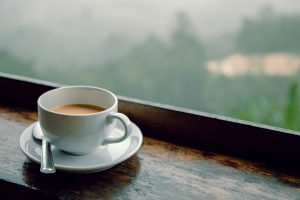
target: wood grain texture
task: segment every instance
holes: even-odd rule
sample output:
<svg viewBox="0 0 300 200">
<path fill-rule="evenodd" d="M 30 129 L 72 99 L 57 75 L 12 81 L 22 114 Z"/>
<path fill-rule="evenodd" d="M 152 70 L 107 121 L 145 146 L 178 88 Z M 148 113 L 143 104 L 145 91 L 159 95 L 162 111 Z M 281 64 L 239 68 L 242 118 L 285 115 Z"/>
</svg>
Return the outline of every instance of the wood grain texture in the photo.
<svg viewBox="0 0 300 200">
<path fill-rule="evenodd" d="M 107 171 L 92 174 L 82 175 L 59 173 L 52 175 L 44 175 L 39 172 L 39 166 L 29 161 L 21 151 L 19 144 L 19 137 L 25 128 L 38 118 L 35 111 L 19 108 L 10 108 L 4 105 L 0 105 L 0 180 L 1 193 L 18 196 L 35 198 L 82 199 L 279 199 L 300 199 L 300 172 L 282 168 L 277 168 L 260 163 L 245 160 L 216 153 L 203 151 L 181 146 L 151 138 L 145 137 L 143 145 L 139 152 L 128 160 Z"/>
</svg>

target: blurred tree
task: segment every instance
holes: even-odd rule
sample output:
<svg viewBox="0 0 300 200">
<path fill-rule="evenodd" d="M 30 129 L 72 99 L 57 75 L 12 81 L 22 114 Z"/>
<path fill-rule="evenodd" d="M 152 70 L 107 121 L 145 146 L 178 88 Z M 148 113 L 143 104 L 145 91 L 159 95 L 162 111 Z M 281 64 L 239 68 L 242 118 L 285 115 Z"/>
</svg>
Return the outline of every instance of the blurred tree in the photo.
<svg viewBox="0 0 300 200">
<path fill-rule="evenodd" d="M 273 12 L 273 10 L 269 7 L 264 8 L 256 19 L 245 18 L 241 27 L 241 28 L 237 34 L 237 41 L 236 39 L 237 50 L 246 53 L 253 53 L 257 54 L 261 53 L 276 52 L 284 51 L 293 52 L 300 52 L 300 42 L 299 38 L 300 32 L 300 15 L 279 15 Z"/>
<path fill-rule="evenodd" d="M 199 109 L 203 108 L 204 104 L 203 99 L 203 88 L 206 81 L 207 73 L 205 67 L 205 63 L 206 59 L 204 46 L 200 38 L 196 34 L 192 27 L 191 23 L 186 13 L 182 12 L 177 14 L 176 19 L 176 23 L 174 29 L 171 33 L 171 44 L 168 50 L 167 64 L 166 73 L 169 74 L 169 93 L 173 99 L 177 99 L 178 103 L 182 106 L 189 107 L 193 107 Z"/>
</svg>

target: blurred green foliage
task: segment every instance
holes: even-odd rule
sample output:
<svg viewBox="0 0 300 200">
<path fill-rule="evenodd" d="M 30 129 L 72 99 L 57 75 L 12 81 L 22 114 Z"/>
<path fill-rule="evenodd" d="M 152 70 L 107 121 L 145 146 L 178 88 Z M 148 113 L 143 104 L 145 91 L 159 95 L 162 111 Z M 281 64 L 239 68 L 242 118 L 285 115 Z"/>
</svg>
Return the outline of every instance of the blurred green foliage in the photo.
<svg viewBox="0 0 300 200">
<path fill-rule="evenodd" d="M 279 51 L 284 52 L 300 52 L 300 42 L 299 38 L 300 34 L 300 15 L 290 15 L 292 16 L 280 15 L 274 13 L 270 7 L 265 7 L 260 13 L 259 17 L 256 19 L 244 19 L 242 26 L 240 30 L 237 35 L 237 41 L 236 43 L 239 51 L 245 53 L 249 53 L 253 54 L 273 52 Z"/>
<path fill-rule="evenodd" d="M 251 121 L 292 129 L 300 131 L 300 109 L 299 104 L 300 94 L 299 89 L 300 73 L 289 76 L 280 76 L 248 75 L 231 78 L 223 76 L 214 76 L 208 73 L 205 67 L 207 57 L 204 44 L 194 32 L 187 16 L 183 13 L 179 13 L 176 18 L 176 24 L 170 35 L 170 40 L 166 42 L 152 34 L 146 40 L 132 48 L 130 52 L 121 58 L 90 66 L 86 66 L 81 69 L 75 70 L 68 68 L 53 70 L 49 68 L 42 71 L 34 68 L 33 63 L 23 60 L 7 51 L 0 51 L 0 71 L 28 76 L 57 82 L 65 84 L 79 84 L 94 85 L 110 89 L 118 94 L 148 100 L 229 116 Z M 281 51 L 298 53 L 300 45 L 298 38 L 300 34 L 300 16 L 276 16 L 271 12 L 265 12 L 257 19 L 245 19 L 240 29 L 236 35 L 236 48 L 230 53 L 241 52 L 252 54 L 258 54 Z"/>
</svg>

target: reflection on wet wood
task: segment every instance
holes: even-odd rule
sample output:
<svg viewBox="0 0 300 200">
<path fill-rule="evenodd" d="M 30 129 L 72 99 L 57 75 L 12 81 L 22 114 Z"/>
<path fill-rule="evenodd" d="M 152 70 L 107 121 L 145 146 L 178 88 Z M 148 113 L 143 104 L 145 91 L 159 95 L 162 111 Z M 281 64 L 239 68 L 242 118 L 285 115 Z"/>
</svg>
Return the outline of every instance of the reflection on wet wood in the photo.
<svg viewBox="0 0 300 200">
<path fill-rule="evenodd" d="M 107 171 L 92 174 L 80 175 L 57 173 L 53 175 L 44 175 L 39 172 L 39 166 L 29 161 L 22 153 L 18 145 L 20 135 L 25 128 L 38 118 L 35 111 L 27 110 L 20 108 L 10 108 L 0 104 L 0 185 L 2 193 L 15 197 L 19 195 L 23 197 L 73 199 L 299 199 L 300 193 L 300 171 L 293 171 L 224 155 L 181 146 L 151 138 L 145 137 L 143 145 L 139 152 L 128 160 Z"/>
</svg>

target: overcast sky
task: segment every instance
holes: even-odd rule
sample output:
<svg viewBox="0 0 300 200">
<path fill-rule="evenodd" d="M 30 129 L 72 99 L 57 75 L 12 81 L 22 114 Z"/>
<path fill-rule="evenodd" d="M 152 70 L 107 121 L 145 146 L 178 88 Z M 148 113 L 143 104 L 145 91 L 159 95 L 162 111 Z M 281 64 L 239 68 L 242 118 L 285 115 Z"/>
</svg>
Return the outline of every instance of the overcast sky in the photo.
<svg viewBox="0 0 300 200">
<path fill-rule="evenodd" d="M 236 31 L 243 17 L 248 16 L 255 16 L 261 8 L 267 5 L 271 5 L 274 10 L 279 13 L 300 13 L 300 1 L 296 0 L 204 0 L 162 0 L 158 1 L 152 0 L 35 0 L 0 0 L 0 49 L 7 49 L 16 54 L 30 60 L 34 61 L 37 66 L 42 67 L 46 66 L 73 65 L 87 65 L 92 63 L 99 58 L 99 54 L 103 54 L 102 42 L 111 36 L 111 42 L 119 38 L 126 39 L 121 49 L 126 45 L 143 40 L 148 34 L 155 34 L 162 38 L 167 38 L 170 31 L 175 21 L 175 14 L 182 11 L 187 13 L 195 30 L 203 38 L 214 37 L 224 33 Z"/>
</svg>

